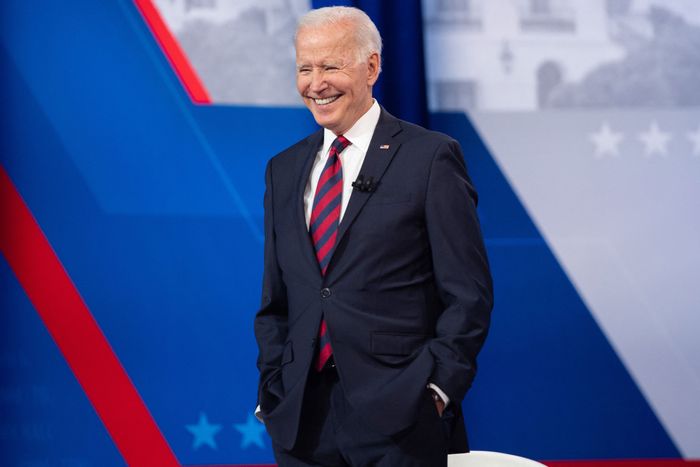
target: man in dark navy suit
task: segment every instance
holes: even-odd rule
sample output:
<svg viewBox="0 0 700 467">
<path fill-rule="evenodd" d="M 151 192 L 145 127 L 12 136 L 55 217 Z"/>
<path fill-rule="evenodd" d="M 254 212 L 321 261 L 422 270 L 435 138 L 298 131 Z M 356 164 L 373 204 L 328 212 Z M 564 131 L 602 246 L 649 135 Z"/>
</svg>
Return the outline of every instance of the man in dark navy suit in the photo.
<svg viewBox="0 0 700 467">
<path fill-rule="evenodd" d="M 437 467 L 446 465 L 448 452 L 466 452 L 468 448 L 460 404 L 474 378 L 477 355 L 487 335 L 493 299 L 491 278 L 476 211 L 477 196 L 468 176 L 459 143 L 450 138 L 397 119 L 381 108 L 371 94 L 381 68 L 381 39 L 375 26 L 363 12 L 353 8 L 333 7 L 311 11 L 301 19 L 295 37 L 298 91 L 322 129 L 275 156 L 266 169 L 264 275 L 261 307 L 254 321 L 259 350 L 258 416 L 265 422 L 280 466 L 416 466 Z"/>
</svg>

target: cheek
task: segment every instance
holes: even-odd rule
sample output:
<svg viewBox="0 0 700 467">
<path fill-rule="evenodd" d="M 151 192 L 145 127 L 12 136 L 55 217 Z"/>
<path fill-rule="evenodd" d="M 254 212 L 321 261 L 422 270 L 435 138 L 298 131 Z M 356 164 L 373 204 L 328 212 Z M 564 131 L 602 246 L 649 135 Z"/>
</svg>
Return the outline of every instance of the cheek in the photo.
<svg viewBox="0 0 700 467">
<path fill-rule="evenodd" d="M 329 88 L 335 93 L 339 93 L 347 95 L 351 95 L 354 94 L 353 83 L 344 76 L 340 75 L 337 75 L 327 81 Z"/>
<path fill-rule="evenodd" d="M 308 87 L 308 84 L 309 80 L 304 77 L 297 77 L 296 81 L 297 91 L 301 94 L 303 94 Z"/>
</svg>

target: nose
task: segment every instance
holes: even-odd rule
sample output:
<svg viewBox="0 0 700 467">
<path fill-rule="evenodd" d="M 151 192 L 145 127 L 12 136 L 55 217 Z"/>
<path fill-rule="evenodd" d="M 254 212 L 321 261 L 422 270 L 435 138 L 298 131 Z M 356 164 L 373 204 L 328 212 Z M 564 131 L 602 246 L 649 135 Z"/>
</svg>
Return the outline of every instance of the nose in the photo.
<svg viewBox="0 0 700 467">
<path fill-rule="evenodd" d="M 311 82 L 309 87 L 310 91 L 316 94 L 320 94 L 323 90 L 327 88 L 327 83 L 325 78 L 325 74 L 323 70 L 314 69 L 311 74 Z"/>
</svg>

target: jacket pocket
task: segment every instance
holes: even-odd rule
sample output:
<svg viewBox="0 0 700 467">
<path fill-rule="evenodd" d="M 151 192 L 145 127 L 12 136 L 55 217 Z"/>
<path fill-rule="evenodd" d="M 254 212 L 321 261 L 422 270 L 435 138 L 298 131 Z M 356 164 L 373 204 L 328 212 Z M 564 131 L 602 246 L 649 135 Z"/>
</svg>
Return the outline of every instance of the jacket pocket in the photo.
<svg viewBox="0 0 700 467">
<path fill-rule="evenodd" d="M 272 400 L 279 400 L 283 398 L 285 393 L 285 388 L 283 380 L 283 374 L 284 366 L 293 361 L 293 354 L 292 343 L 291 341 L 286 344 L 281 357 L 280 366 L 274 370 L 266 379 L 263 384 L 264 393 L 265 392 L 275 398 Z M 261 405 L 264 409 L 270 405 Z"/>
<path fill-rule="evenodd" d="M 293 361 L 294 358 L 293 353 L 292 343 L 291 341 L 286 344 L 286 345 L 283 351 L 281 362 L 280 366 L 282 366 Z"/>
<path fill-rule="evenodd" d="M 367 202 L 367 206 L 379 205 L 394 204 L 409 203 L 412 199 L 412 193 L 373 193 Z"/>
</svg>

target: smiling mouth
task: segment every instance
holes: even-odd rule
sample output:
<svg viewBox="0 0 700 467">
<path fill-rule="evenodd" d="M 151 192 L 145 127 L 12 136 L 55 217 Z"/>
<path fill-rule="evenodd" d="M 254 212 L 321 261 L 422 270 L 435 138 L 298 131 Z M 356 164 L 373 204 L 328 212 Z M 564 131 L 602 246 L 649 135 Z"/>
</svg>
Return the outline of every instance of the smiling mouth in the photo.
<svg viewBox="0 0 700 467">
<path fill-rule="evenodd" d="M 320 106 L 327 105 L 333 102 L 338 99 L 341 95 L 336 95 L 338 96 L 334 96 L 325 98 L 312 98 L 315 103 Z"/>
</svg>

